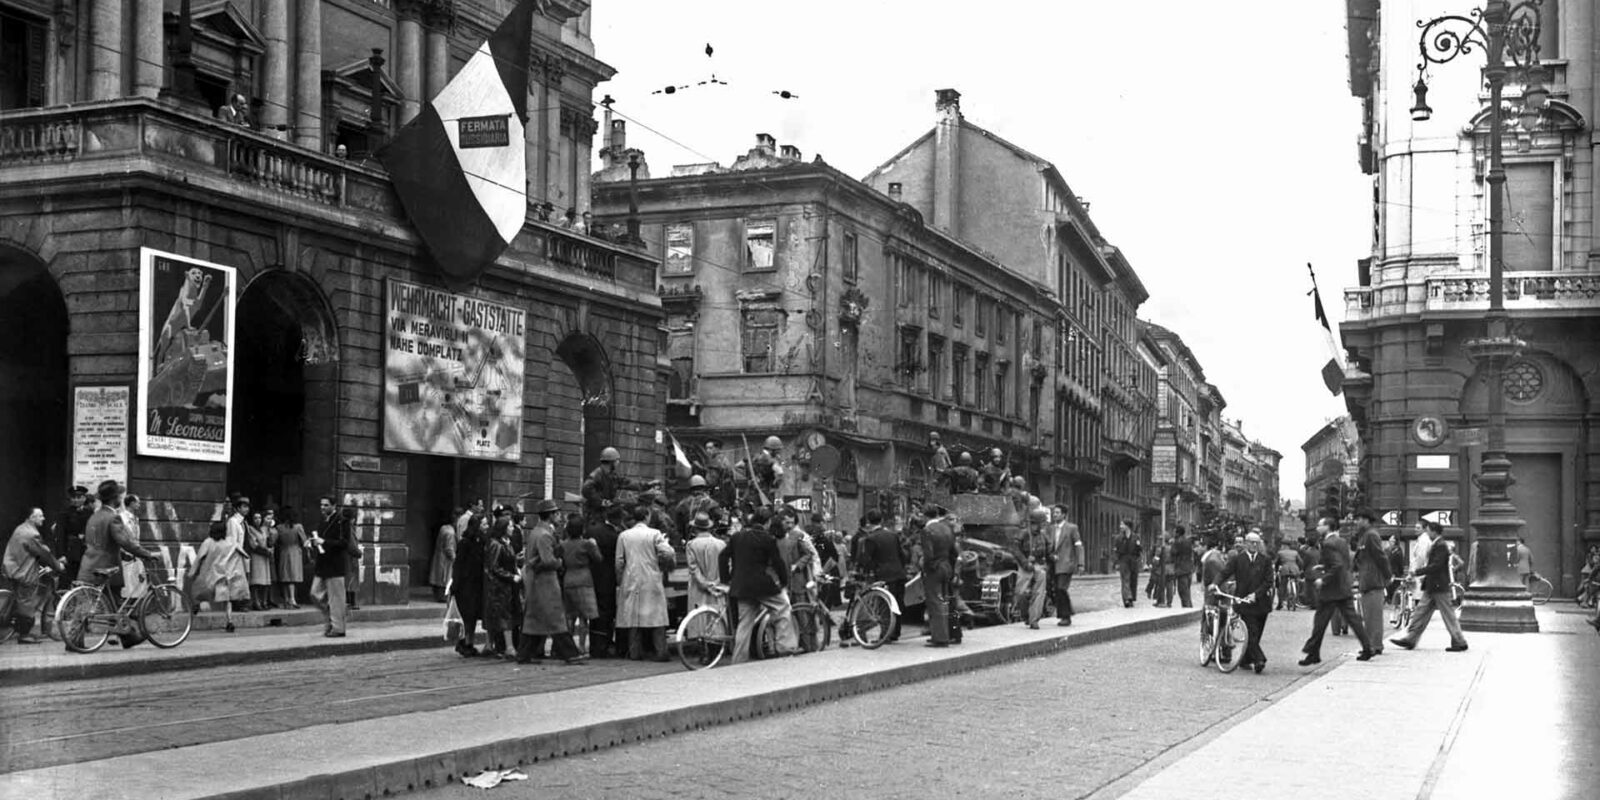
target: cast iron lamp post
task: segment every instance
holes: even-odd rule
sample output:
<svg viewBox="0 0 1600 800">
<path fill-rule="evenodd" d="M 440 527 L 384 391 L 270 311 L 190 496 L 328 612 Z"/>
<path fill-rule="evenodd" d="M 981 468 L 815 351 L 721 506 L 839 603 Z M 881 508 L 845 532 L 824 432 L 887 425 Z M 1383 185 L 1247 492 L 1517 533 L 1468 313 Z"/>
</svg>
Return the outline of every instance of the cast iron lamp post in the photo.
<svg viewBox="0 0 1600 800">
<path fill-rule="evenodd" d="M 1463 628 L 1476 631 L 1537 632 L 1539 628 L 1527 589 L 1521 584 L 1516 566 L 1516 542 L 1524 522 L 1507 494 L 1513 480 L 1505 442 L 1504 368 L 1526 345 L 1513 334 L 1503 300 L 1503 197 L 1504 191 L 1502 91 L 1507 74 L 1515 67 L 1524 81 L 1522 119 L 1525 125 L 1535 121 L 1548 96 L 1539 64 L 1540 0 L 1489 0 L 1482 10 L 1473 10 L 1469 16 L 1450 15 L 1419 22 L 1421 56 L 1412 117 L 1419 122 L 1432 117 L 1426 101 L 1425 71 L 1429 63 L 1444 64 L 1482 47 L 1488 60 L 1483 75 L 1490 89 L 1489 112 L 1489 274 L 1490 296 L 1485 335 L 1462 344 L 1468 358 L 1483 368 L 1488 410 L 1488 436 L 1479 474 L 1472 478 L 1480 493 L 1480 506 L 1469 524 L 1475 532 L 1471 562 L 1474 566 L 1460 615 Z"/>
</svg>

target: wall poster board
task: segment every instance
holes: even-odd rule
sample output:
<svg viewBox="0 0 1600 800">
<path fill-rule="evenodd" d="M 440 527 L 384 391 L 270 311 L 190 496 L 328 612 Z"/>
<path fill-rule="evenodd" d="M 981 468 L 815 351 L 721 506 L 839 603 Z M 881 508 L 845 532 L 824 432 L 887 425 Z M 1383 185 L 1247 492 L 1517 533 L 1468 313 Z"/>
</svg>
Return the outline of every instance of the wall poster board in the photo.
<svg viewBox="0 0 1600 800">
<path fill-rule="evenodd" d="M 522 456 L 522 419 L 526 326 L 525 310 L 390 278 L 387 282 L 385 324 L 384 448 L 392 451 L 515 462 Z"/>
<path fill-rule="evenodd" d="M 104 480 L 114 480 L 126 486 L 128 478 L 129 445 L 131 441 L 129 420 L 132 407 L 132 392 L 129 386 L 76 386 L 73 391 L 72 466 L 71 485 L 88 487 L 92 492 Z"/>
<path fill-rule="evenodd" d="M 140 248 L 140 334 L 137 389 L 139 397 L 136 431 L 137 452 L 141 455 L 216 462 L 229 462 L 231 451 L 234 329 L 237 271 L 231 267 L 146 248 Z"/>
</svg>

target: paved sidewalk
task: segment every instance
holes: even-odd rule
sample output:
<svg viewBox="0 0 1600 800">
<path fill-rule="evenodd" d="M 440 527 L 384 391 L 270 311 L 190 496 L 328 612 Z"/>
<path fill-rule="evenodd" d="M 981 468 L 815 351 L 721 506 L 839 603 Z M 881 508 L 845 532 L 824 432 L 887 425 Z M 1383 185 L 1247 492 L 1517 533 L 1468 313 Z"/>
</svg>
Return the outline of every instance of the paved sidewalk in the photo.
<svg viewBox="0 0 1600 800">
<path fill-rule="evenodd" d="M 164 797 L 359 798 L 439 785 L 486 768 L 504 768 L 772 713 L 835 698 L 1170 627 L 1195 624 L 1199 610 L 1135 607 L 1080 614 L 1072 627 L 1058 628 L 1050 620 L 1037 632 L 1016 624 L 970 631 L 963 646 L 935 650 L 911 639 L 873 651 L 838 648 L 797 658 L 757 662 L 705 672 L 682 672 L 343 724 L 328 724 L 225 742 L 0 775 L 0 796 Z M 586 668 L 544 664 L 535 671 L 577 670 Z"/>
<path fill-rule="evenodd" d="M 1542 634 L 1468 633 L 1469 651 L 1445 653 L 1448 637 L 1436 620 L 1414 652 L 1387 645 L 1385 654 L 1368 663 L 1354 662 L 1352 651 L 1320 669 L 1321 676 L 1261 702 L 1219 736 L 1165 762 L 1152 762 L 1141 776 L 1095 796 L 1142 800 L 1227 800 L 1265 790 L 1282 797 L 1387 800 L 1469 800 L 1480 798 L 1592 799 L 1600 780 L 1600 636 L 1577 615 L 1549 605 L 1538 610 Z M 1268 669 L 1299 668 L 1275 664 Z"/>
</svg>

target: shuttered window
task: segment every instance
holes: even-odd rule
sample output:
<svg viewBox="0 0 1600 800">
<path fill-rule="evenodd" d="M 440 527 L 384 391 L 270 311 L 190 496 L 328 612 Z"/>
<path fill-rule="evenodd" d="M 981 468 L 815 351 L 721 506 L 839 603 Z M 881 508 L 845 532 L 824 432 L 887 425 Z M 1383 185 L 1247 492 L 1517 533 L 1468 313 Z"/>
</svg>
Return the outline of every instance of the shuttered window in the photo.
<svg viewBox="0 0 1600 800">
<path fill-rule="evenodd" d="M 7 8 L 0 8 L 0 109 L 43 107 L 46 103 L 46 38 L 47 28 L 44 20 L 17 12 Z"/>
<path fill-rule="evenodd" d="M 1509 271 L 1552 270 L 1555 249 L 1554 232 L 1554 163 L 1506 164 L 1506 200 L 1503 248 L 1504 269 Z"/>
</svg>

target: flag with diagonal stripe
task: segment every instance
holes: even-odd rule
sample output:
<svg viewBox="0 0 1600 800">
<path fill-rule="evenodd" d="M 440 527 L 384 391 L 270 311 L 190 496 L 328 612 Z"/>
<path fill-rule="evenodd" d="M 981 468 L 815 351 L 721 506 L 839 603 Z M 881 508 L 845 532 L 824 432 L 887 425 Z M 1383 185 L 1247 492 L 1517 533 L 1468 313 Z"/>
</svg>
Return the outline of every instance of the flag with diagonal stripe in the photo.
<svg viewBox="0 0 1600 800">
<path fill-rule="evenodd" d="M 1321 375 L 1328 390 L 1336 396 L 1341 393 L 1343 380 L 1345 375 L 1340 352 L 1330 321 L 1327 317 L 1313 271 L 1312 273 L 1313 287 L 1311 293 L 1314 300 L 1314 312 L 1317 320 L 1324 329 L 1324 334 L 1329 353 L 1329 359 L 1321 368 Z M 1308 270 L 1312 269 L 1308 262 Z"/>
<path fill-rule="evenodd" d="M 527 213 L 525 137 L 532 17 L 542 5 L 541 0 L 522 0 L 480 46 L 456 75 L 379 154 L 409 219 L 450 283 L 468 283 L 498 258 L 523 226 Z"/>
</svg>

